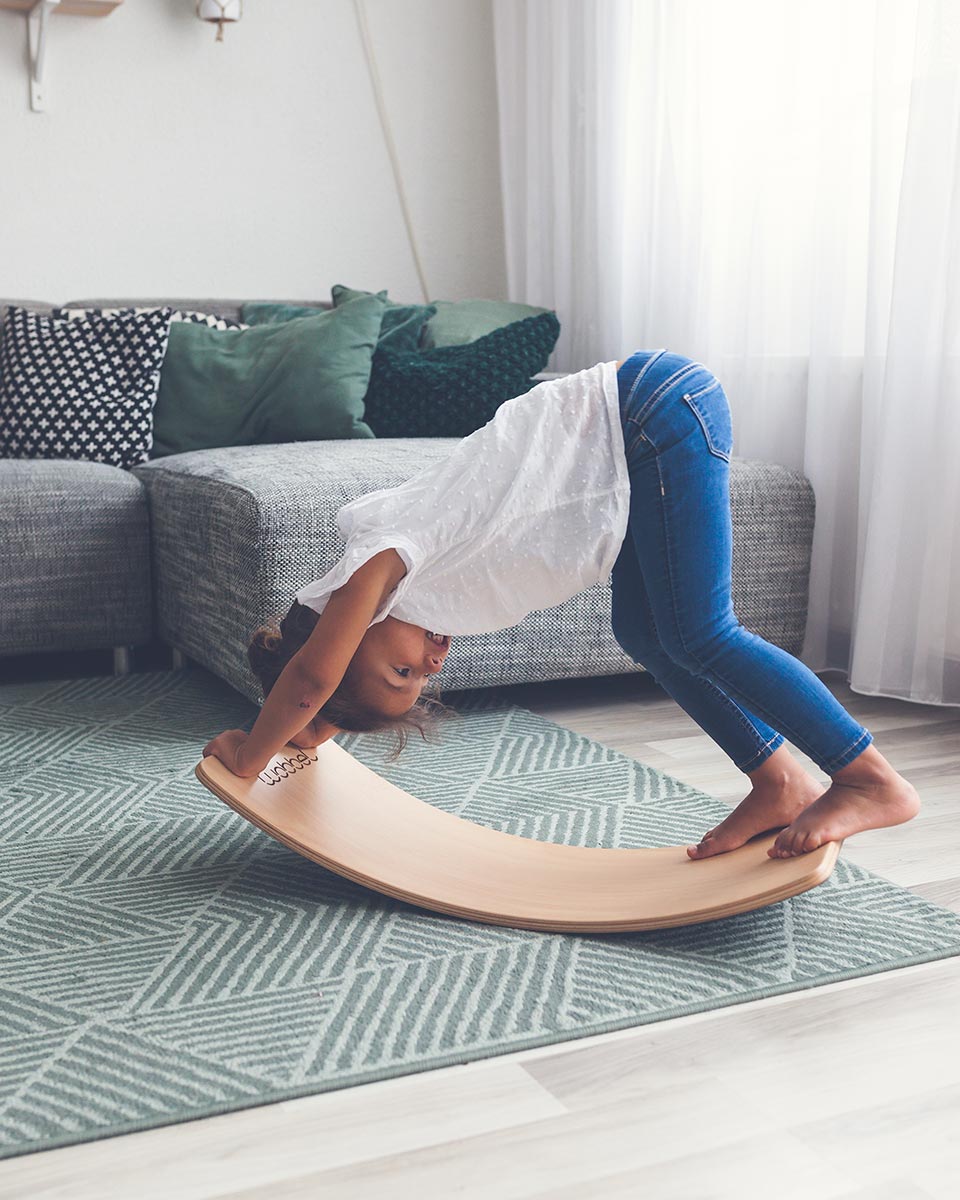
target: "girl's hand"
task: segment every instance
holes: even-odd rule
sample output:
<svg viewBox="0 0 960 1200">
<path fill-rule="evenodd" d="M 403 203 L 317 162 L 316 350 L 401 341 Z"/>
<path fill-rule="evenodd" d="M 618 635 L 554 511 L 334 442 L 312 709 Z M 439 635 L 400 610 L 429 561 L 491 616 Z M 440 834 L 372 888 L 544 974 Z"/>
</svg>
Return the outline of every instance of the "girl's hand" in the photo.
<svg viewBox="0 0 960 1200">
<path fill-rule="evenodd" d="M 250 737 L 244 730 L 232 729 L 219 734 L 203 748 L 203 757 L 212 755 L 217 758 L 235 775 L 244 779 L 257 775 L 260 768 L 248 766 L 243 757 L 243 749 Z"/>
</svg>

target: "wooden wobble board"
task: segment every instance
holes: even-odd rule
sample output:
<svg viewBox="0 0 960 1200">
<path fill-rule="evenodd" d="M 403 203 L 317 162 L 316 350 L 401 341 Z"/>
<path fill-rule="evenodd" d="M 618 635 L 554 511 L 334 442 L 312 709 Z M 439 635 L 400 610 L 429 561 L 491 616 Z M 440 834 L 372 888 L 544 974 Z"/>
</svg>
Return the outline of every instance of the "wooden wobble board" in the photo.
<svg viewBox="0 0 960 1200">
<path fill-rule="evenodd" d="M 425 909 L 478 922 L 542 931 L 600 933 L 658 929 L 714 920 L 779 902 L 815 887 L 830 876 L 843 843 L 831 842 L 805 855 L 775 860 L 766 855 L 777 834 L 763 834 L 737 850 L 702 860 L 690 860 L 683 846 L 631 849 L 574 846 L 544 842 L 491 829 L 418 800 L 360 763 L 332 739 L 308 751 L 289 744 L 257 778 L 237 778 L 215 756 L 204 757 L 194 769 L 199 781 L 244 818 L 296 852 L 365 887 Z"/>
</svg>

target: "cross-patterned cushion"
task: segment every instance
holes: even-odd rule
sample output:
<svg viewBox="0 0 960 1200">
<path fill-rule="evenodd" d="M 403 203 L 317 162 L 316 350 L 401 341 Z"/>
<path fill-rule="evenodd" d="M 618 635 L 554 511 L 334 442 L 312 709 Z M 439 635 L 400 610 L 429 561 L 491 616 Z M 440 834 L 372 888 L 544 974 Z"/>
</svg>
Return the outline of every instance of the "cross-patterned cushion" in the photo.
<svg viewBox="0 0 960 1200">
<path fill-rule="evenodd" d="M 0 457 L 89 460 L 127 468 L 147 461 L 153 438 L 153 414 L 173 309 L 165 306 L 140 313 L 126 309 L 113 316 L 94 315 L 64 320 L 17 306 L 8 306 L 0 344 Z"/>
</svg>

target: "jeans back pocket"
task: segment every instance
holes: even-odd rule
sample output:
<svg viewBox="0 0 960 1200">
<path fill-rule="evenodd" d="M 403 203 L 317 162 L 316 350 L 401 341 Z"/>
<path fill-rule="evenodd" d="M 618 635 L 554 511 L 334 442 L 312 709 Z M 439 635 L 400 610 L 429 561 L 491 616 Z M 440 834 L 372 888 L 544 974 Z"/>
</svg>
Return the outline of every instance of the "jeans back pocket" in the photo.
<svg viewBox="0 0 960 1200">
<path fill-rule="evenodd" d="M 715 380 L 710 384 L 695 393 L 683 393 L 683 399 L 696 417 L 703 430 L 709 451 L 729 463 L 733 446 L 732 420 L 728 401 L 719 381 Z"/>
</svg>

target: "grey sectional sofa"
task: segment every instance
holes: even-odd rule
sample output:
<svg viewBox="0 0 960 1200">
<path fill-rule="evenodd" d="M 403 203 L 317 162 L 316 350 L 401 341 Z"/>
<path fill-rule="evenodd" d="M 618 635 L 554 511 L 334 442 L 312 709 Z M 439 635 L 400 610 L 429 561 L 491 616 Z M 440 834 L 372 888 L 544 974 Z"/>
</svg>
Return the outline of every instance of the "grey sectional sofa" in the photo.
<svg viewBox="0 0 960 1200">
<path fill-rule="evenodd" d="M 0 459 L 0 654 L 117 648 L 117 665 L 121 670 L 126 662 L 124 647 L 149 643 L 153 635 L 149 513 L 145 488 L 133 474 L 105 464 L 62 460 Z"/>
<path fill-rule="evenodd" d="M 370 490 L 395 485 L 451 451 L 455 438 L 301 442 L 187 452 L 154 460 L 127 471 L 99 464 L 41 460 L 0 460 L 0 656 L 34 651 L 114 647 L 116 670 L 125 670 L 127 648 L 160 639 L 181 655 L 196 660 L 258 704 L 263 698 L 244 656 L 250 632 L 268 616 L 282 616 L 301 584 L 326 573 L 344 546 L 333 519 L 341 504 Z M 777 465 L 734 458 L 730 469 L 734 530 L 734 604 L 738 617 L 749 628 L 795 654 L 803 643 L 814 516 L 813 490 L 804 476 Z M 610 625 L 609 580 L 551 609 L 532 614 L 512 630 L 455 639 L 439 682 L 443 690 L 642 671 L 615 642 Z M 146 300 L 95 300 L 70 303 L 107 306 L 168 304 L 238 318 L 241 301 L 153 298 Z"/>
</svg>

